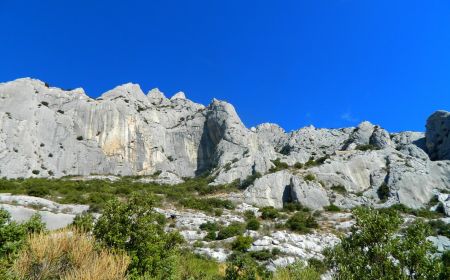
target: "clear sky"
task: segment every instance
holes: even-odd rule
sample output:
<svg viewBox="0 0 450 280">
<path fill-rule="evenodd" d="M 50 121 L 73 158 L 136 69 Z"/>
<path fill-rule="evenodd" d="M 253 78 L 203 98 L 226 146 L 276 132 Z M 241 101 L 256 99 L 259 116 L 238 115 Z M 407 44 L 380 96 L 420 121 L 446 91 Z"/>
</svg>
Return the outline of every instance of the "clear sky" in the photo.
<svg viewBox="0 0 450 280">
<path fill-rule="evenodd" d="M 96 97 L 117 85 L 129 82 L 139 83 L 145 92 L 156 86 L 169 96 L 182 89 L 191 100 L 206 104 L 214 97 L 228 101 L 234 105 L 245 124 L 249 127 L 264 122 L 274 122 L 289 130 L 312 124 L 318 127 L 337 127 L 352 126 L 363 120 L 369 120 L 392 131 L 411 130 L 424 130 L 425 119 L 436 109 L 450 110 L 450 0 L 306 0 L 286 1 L 244 0 L 178 0 L 127 1 L 101 0 L 0 0 L 0 82 L 23 77 L 34 77 L 63 88 L 83 87 L 89 96 Z"/>
</svg>

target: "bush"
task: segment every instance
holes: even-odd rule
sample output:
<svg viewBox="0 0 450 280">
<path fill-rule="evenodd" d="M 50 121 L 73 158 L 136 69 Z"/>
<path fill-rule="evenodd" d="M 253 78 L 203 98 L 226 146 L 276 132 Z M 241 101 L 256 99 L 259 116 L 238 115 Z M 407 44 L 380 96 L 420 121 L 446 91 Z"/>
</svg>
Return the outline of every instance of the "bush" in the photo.
<svg viewBox="0 0 450 280">
<path fill-rule="evenodd" d="M 265 261 L 270 260 L 273 256 L 271 251 L 267 249 L 265 249 L 263 250 L 250 252 L 250 256 L 254 259 L 260 261 Z"/>
<path fill-rule="evenodd" d="M 365 151 L 378 150 L 378 148 L 371 144 L 362 144 L 364 145 L 359 145 L 355 148 L 356 150 Z"/>
<path fill-rule="evenodd" d="M 325 210 L 331 212 L 339 212 L 341 209 L 337 206 L 333 204 L 331 204 L 329 205 L 324 207 Z"/>
<path fill-rule="evenodd" d="M 269 207 L 264 207 L 260 209 L 261 213 L 261 218 L 265 220 L 272 220 L 277 218 L 280 217 L 280 214 L 278 210 L 271 206 L 267 206 Z"/>
<path fill-rule="evenodd" d="M 402 204 L 395 204 L 390 207 L 384 209 L 380 209 L 380 211 L 389 211 L 387 212 L 394 210 L 399 212 L 416 216 L 428 219 L 435 219 L 443 217 L 443 214 L 439 212 L 435 212 L 424 208 L 417 209 L 413 209 L 406 206 Z"/>
<path fill-rule="evenodd" d="M 254 211 L 250 210 L 248 210 L 244 212 L 244 216 L 246 220 L 248 220 L 255 219 L 256 217 Z"/>
<path fill-rule="evenodd" d="M 346 194 L 347 192 L 346 188 L 342 185 L 334 185 L 331 187 L 331 191 L 332 190 L 338 193 L 342 194 Z"/>
<path fill-rule="evenodd" d="M 42 222 L 39 214 L 34 214 L 26 223 L 19 224 L 11 220 L 10 214 L 5 210 L 0 208 L 0 279 L 16 279 L 11 274 L 10 268 L 14 260 L 18 257 L 19 253 L 24 247 L 26 244 L 26 239 L 29 234 L 38 233 L 45 230 L 45 226 Z"/>
<path fill-rule="evenodd" d="M 272 162 L 274 165 L 274 166 L 270 168 L 269 172 L 276 172 L 281 170 L 288 169 L 289 167 L 289 165 L 287 163 L 283 162 L 278 158 L 277 159 L 272 161 Z"/>
<path fill-rule="evenodd" d="M 232 201 L 215 198 L 196 198 L 190 197 L 192 198 L 187 198 L 180 201 L 180 204 L 185 207 L 192 209 L 202 210 L 210 213 L 214 213 L 215 208 L 234 209 L 235 205 L 231 202 Z"/>
<path fill-rule="evenodd" d="M 320 280 L 321 273 L 315 270 L 315 268 L 311 266 L 307 266 L 303 261 L 298 261 L 294 263 L 283 268 L 279 268 L 274 274 L 273 280 L 292 280 L 296 279 L 315 280 Z"/>
<path fill-rule="evenodd" d="M 83 136 L 77 136 L 77 138 L 75 138 L 79 141 L 82 141 L 84 139 Z"/>
<path fill-rule="evenodd" d="M 76 228 L 80 231 L 83 232 L 91 232 L 94 226 L 94 218 L 92 214 L 88 213 L 84 213 L 82 214 L 76 215 L 71 225 Z"/>
<path fill-rule="evenodd" d="M 27 195 L 31 196 L 40 197 L 45 197 L 49 195 L 50 193 L 48 189 L 42 186 L 38 186 L 40 187 L 33 187 L 27 191 Z"/>
<path fill-rule="evenodd" d="M 248 220 L 247 223 L 246 227 L 248 230 L 252 230 L 255 231 L 259 230 L 260 226 L 260 222 L 255 218 Z"/>
<path fill-rule="evenodd" d="M 28 247 L 21 252 L 18 258 L 14 263 L 12 271 L 21 279 L 74 279 L 105 279 L 124 279 L 127 268 L 130 261 L 129 257 L 123 253 L 112 253 L 104 249 L 99 251 L 95 247 L 95 242 L 89 235 L 75 231 L 61 231 L 56 233 L 50 234 L 41 233 L 32 235 L 28 241 Z"/>
<path fill-rule="evenodd" d="M 294 165 L 294 168 L 298 169 L 302 169 L 304 166 L 302 163 L 298 162 L 297 161 Z"/>
<path fill-rule="evenodd" d="M 315 175 L 311 174 L 308 174 L 304 176 L 304 179 L 307 181 L 314 181 L 316 179 Z"/>
<path fill-rule="evenodd" d="M 329 156 L 327 155 L 322 157 L 321 157 L 316 160 L 315 161 L 314 157 L 310 157 L 310 158 L 304 165 L 304 167 L 308 168 L 321 165 L 328 159 L 329 159 Z"/>
<path fill-rule="evenodd" d="M 432 233 L 425 223 L 419 219 L 409 226 L 400 234 L 400 228 L 403 222 L 397 211 L 389 210 L 382 211 L 365 208 L 356 208 L 353 212 L 356 222 L 351 230 L 351 234 L 344 236 L 336 247 L 325 252 L 329 268 L 335 271 L 335 279 L 360 279 L 364 280 L 375 279 L 438 279 L 441 268 L 438 260 L 432 256 L 435 251 L 434 247 L 425 239 Z M 412 274 L 415 278 L 409 278 Z"/>
<path fill-rule="evenodd" d="M 220 227 L 219 226 L 216 222 L 212 222 L 208 221 L 208 222 L 201 224 L 199 228 L 202 230 L 209 231 L 218 231 Z"/>
<path fill-rule="evenodd" d="M 286 202 L 288 203 L 283 203 L 283 210 L 287 212 L 291 212 L 300 211 L 309 212 L 310 210 L 309 208 L 305 207 L 298 202 Z"/>
<path fill-rule="evenodd" d="M 184 251 L 179 257 L 179 261 L 176 263 L 179 263 L 179 275 L 173 279 L 188 280 L 213 280 L 222 279 L 223 277 L 221 273 L 219 265 L 216 261 L 208 259 L 205 257 L 194 254 L 190 252 Z"/>
<path fill-rule="evenodd" d="M 232 255 L 230 260 L 227 264 L 225 275 L 225 280 L 257 280 L 257 265 L 255 261 L 251 259 L 248 255 L 244 254 L 239 254 L 237 255 Z"/>
<path fill-rule="evenodd" d="M 288 219 L 285 225 L 288 228 L 293 231 L 295 231 L 301 233 L 308 233 L 311 231 L 310 229 L 318 227 L 318 223 L 317 223 L 312 215 L 308 213 L 302 212 L 298 212 Z"/>
<path fill-rule="evenodd" d="M 239 184 L 239 188 L 241 189 L 245 189 L 247 188 L 254 183 L 255 180 L 262 177 L 261 173 L 257 172 L 254 172 L 253 174 L 249 176 L 243 181 Z"/>
<path fill-rule="evenodd" d="M 240 235 L 236 237 L 235 241 L 233 241 L 231 245 L 233 250 L 235 251 L 242 252 L 246 252 L 251 246 L 253 242 L 253 238 L 249 236 L 246 236 Z"/>
<path fill-rule="evenodd" d="M 428 222 L 433 232 L 433 235 L 440 235 L 445 236 L 448 238 L 450 238 L 450 224 L 448 224 L 441 220 L 433 220 Z"/>
<path fill-rule="evenodd" d="M 220 230 L 217 235 L 217 240 L 221 240 L 225 239 L 242 234 L 244 233 L 245 229 L 244 225 L 242 223 L 234 222 L 228 226 Z"/>
<path fill-rule="evenodd" d="M 377 192 L 378 198 L 379 196 L 380 201 L 384 202 L 387 201 L 388 198 L 390 194 L 390 190 L 388 185 L 385 183 L 384 183 L 378 188 Z"/>
<path fill-rule="evenodd" d="M 170 279 L 176 272 L 176 257 L 179 251 L 179 244 L 183 241 L 181 236 L 176 232 L 165 233 L 164 228 L 165 218 L 160 214 L 153 211 L 152 209 L 154 202 L 150 197 L 143 195 L 132 197 L 129 201 L 125 203 L 114 200 L 108 202 L 102 215 L 98 220 L 93 230 L 94 235 L 103 245 L 116 250 L 122 250 L 128 252 L 131 257 L 131 262 L 128 270 L 131 276 L 136 277 Z"/>
</svg>

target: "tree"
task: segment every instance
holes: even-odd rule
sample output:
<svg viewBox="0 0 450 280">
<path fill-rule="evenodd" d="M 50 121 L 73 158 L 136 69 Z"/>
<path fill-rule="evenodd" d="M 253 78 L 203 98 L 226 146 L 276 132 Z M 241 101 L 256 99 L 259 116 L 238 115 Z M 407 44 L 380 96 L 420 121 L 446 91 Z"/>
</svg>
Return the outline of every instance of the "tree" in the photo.
<svg viewBox="0 0 450 280">
<path fill-rule="evenodd" d="M 414 280 L 437 279 L 441 268 L 440 262 L 431 255 L 434 251 L 432 245 L 425 239 L 430 230 L 425 223 L 419 220 L 400 232 L 400 227 L 403 221 L 396 210 L 375 210 L 367 208 L 356 208 L 353 213 L 357 223 L 352 227 L 350 235 L 341 239 L 341 243 L 334 248 L 325 252 L 326 258 L 330 268 L 335 271 L 335 279 L 354 279 L 362 280 L 381 279 L 404 280 L 409 279 Z"/>
<path fill-rule="evenodd" d="M 45 230 L 45 225 L 41 220 L 41 216 L 38 214 L 33 215 L 27 222 L 20 224 L 11 220 L 11 215 L 5 210 L 0 208 L 0 279 L 8 279 L 10 278 L 8 270 L 14 260 L 17 256 L 20 250 L 24 247 L 26 240 L 28 234 L 41 232 Z"/>
<path fill-rule="evenodd" d="M 172 279 L 176 273 L 178 246 L 183 240 L 181 236 L 176 232 L 166 233 L 164 229 L 165 217 L 152 209 L 153 205 L 153 200 L 146 196 L 134 196 L 126 203 L 115 200 L 108 202 L 102 215 L 96 224 L 93 231 L 96 238 L 108 247 L 119 250 L 125 250 L 131 257 L 131 263 L 129 267 L 129 273 L 131 278 L 136 278 L 141 277 L 155 279 Z"/>
<path fill-rule="evenodd" d="M 257 265 L 252 258 L 245 254 L 236 254 L 231 256 L 230 260 L 227 264 L 225 280 L 257 280 Z"/>
<path fill-rule="evenodd" d="M 240 235 L 236 237 L 232 244 L 232 249 L 235 251 L 242 252 L 246 252 L 251 246 L 253 242 L 253 238 L 250 236 L 246 236 Z"/>
<path fill-rule="evenodd" d="M 92 214 L 88 213 L 82 213 L 84 214 L 80 214 L 76 215 L 71 225 L 83 232 L 91 232 L 94 226 L 94 218 Z"/>
</svg>

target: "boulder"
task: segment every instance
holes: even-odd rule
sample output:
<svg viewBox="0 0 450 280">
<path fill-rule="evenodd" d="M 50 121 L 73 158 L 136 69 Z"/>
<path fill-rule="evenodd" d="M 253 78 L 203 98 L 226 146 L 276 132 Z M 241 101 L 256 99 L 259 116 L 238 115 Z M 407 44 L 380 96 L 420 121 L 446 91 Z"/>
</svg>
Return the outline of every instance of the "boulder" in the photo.
<svg viewBox="0 0 450 280">
<path fill-rule="evenodd" d="M 426 146 L 431 160 L 450 160 L 450 112 L 444 111 L 437 111 L 428 118 L 426 125 Z"/>
</svg>

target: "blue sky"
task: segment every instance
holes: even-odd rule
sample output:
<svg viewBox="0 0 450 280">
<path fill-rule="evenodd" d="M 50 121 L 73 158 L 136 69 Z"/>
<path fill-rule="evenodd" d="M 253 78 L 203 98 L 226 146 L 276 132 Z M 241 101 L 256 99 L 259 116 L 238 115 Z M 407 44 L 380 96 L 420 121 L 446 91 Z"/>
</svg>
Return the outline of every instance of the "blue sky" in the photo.
<svg viewBox="0 0 450 280">
<path fill-rule="evenodd" d="M 132 82 L 140 84 L 145 93 L 156 86 L 169 96 L 182 89 L 190 99 L 206 104 L 214 97 L 232 102 L 247 127 L 264 122 L 275 122 L 289 130 L 312 124 L 318 127 L 341 127 L 354 125 L 363 120 L 369 120 L 392 131 L 411 130 L 424 130 L 425 119 L 436 109 L 450 110 L 450 1 L 386 0 L 341 0 L 253 1 L 231 0 L 177 1 L 171 0 L 138 1 L 86 0 L 68 1 L 44 0 L 38 1 L 0 0 L 0 82 L 30 76 L 64 88 L 83 87 L 91 97 L 95 97 L 119 84 Z"/>
</svg>

